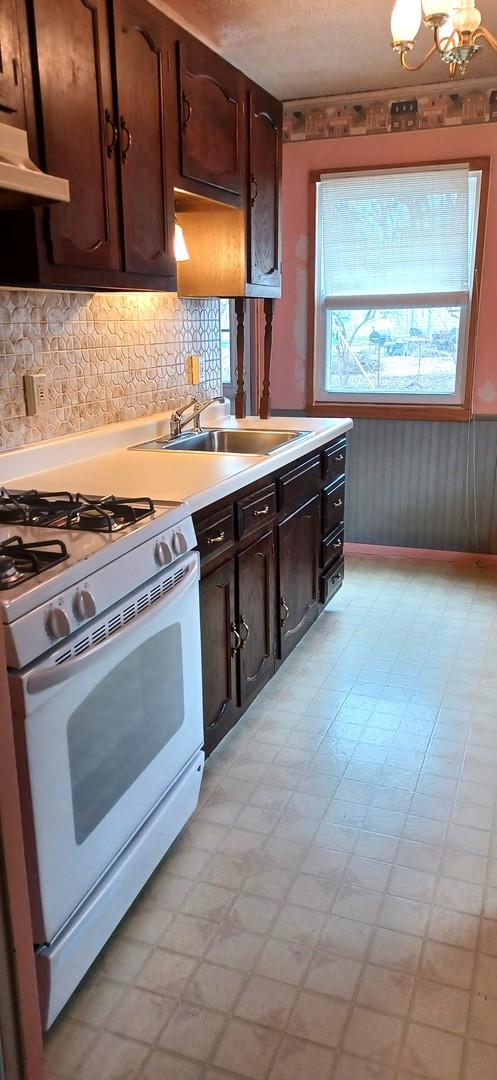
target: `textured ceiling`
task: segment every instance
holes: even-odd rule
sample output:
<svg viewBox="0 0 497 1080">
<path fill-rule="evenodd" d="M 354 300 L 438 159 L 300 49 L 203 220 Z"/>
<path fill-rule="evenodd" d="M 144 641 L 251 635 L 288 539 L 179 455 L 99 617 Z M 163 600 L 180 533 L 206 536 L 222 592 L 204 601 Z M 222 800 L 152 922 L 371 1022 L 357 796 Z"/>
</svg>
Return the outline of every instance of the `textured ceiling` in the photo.
<svg viewBox="0 0 497 1080">
<path fill-rule="evenodd" d="M 448 79 L 445 67 L 436 57 L 418 73 L 407 75 L 401 71 L 397 56 L 392 52 L 390 44 L 390 15 L 394 0 L 275 0 L 271 3 L 266 0 L 153 0 L 156 4 L 196 31 L 218 51 L 281 99 L 312 97 L 438 82 Z M 472 60 L 469 72 L 470 78 L 497 75 L 497 54 L 484 44 L 480 54 Z M 497 0 L 478 0 L 484 23 L 497 36 Z M 431 44 L 431 33 L 422 27 L 415 55 L 421 57 Z"/>
</svg>

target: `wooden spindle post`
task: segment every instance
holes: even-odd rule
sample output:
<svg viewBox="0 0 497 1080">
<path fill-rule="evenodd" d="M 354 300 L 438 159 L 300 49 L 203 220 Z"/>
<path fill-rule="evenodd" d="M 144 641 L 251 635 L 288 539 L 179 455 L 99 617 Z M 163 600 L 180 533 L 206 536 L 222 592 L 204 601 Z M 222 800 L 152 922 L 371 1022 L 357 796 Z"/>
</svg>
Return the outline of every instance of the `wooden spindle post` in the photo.
<svg viewBox="0 0 497 1080">
<path fill-rule="evenodd" d="M 235 398 L 235 414 L 236 418 L 244 418 L 246 415 L 246 397 L 244 373 L 245 333 L 245 301 L 242 297 L 235 300 L 236 328 L 236 345 L 237 367 L 237 386 Z"/>
<path fill-rule="evenodd" d="M 259 413 L 261 419 L 268 419 L 271 414 L 270 381 L 270 372 L 272 345 L 272 336 L 274 307 L 274 303 L 272 299 L 264 299 L 264 306 L 265 325 L 264 338 L 264 365 L 262 391 L 260 400 Z"/>
</svg>

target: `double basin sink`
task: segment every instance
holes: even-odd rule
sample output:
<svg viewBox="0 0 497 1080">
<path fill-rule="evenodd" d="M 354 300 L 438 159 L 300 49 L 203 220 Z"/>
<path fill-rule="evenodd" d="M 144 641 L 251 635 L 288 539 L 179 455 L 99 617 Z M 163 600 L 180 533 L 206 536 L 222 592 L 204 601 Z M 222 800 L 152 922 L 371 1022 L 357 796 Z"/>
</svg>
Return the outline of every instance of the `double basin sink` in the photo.
<svg viewBox="0 0 497 1080">
<path fill-rule="evenodd" d="M 233 428 L 212 428 L 195 432 L 189 431 L 167 440 L 161 439 L 149 441 L 132 448 L 141 450 L 192 451 L 207 453 L 269 455 L 298 440 L 312 434 L 307 431 L 294 431 Z"/>
</svg>

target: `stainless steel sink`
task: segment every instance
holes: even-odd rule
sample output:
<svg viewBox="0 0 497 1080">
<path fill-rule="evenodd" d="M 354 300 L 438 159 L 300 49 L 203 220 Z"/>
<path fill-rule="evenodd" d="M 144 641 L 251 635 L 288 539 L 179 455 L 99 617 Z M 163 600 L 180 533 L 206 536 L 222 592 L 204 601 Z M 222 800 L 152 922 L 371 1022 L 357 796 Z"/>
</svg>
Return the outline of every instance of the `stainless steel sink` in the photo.
<svg viewBox="0 0 497 1080">
<path fill-rule="evenodd" d="M 131 448 L 143 450 L 193 451 L 207 453 L 267 455 L 274 453 L 286 445 L 311 434 L 307 431 L 287 431 L 233 428 L 224 428 L 220 429 L 209 429 L 198 432 L 186 432 L 177 437 L 167 440 L 154 440 Z"/>
</svg>

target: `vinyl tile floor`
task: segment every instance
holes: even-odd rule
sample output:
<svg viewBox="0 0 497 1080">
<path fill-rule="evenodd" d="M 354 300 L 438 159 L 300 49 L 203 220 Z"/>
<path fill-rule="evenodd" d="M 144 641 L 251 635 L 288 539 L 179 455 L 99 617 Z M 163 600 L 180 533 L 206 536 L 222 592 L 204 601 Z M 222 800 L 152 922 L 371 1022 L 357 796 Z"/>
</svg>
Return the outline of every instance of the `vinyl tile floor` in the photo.
<svg viewBox="0 0 497 1080">
<path fill-rule="evenodd" d="M 497 1080 L 497 570 L 452 564 L 348 558 L 345 585 L 259 698 L 207 763 L 199 809 L 132 908 L 45 1041 L 48 1080 L 408 1080 Z"/>
</svg>

